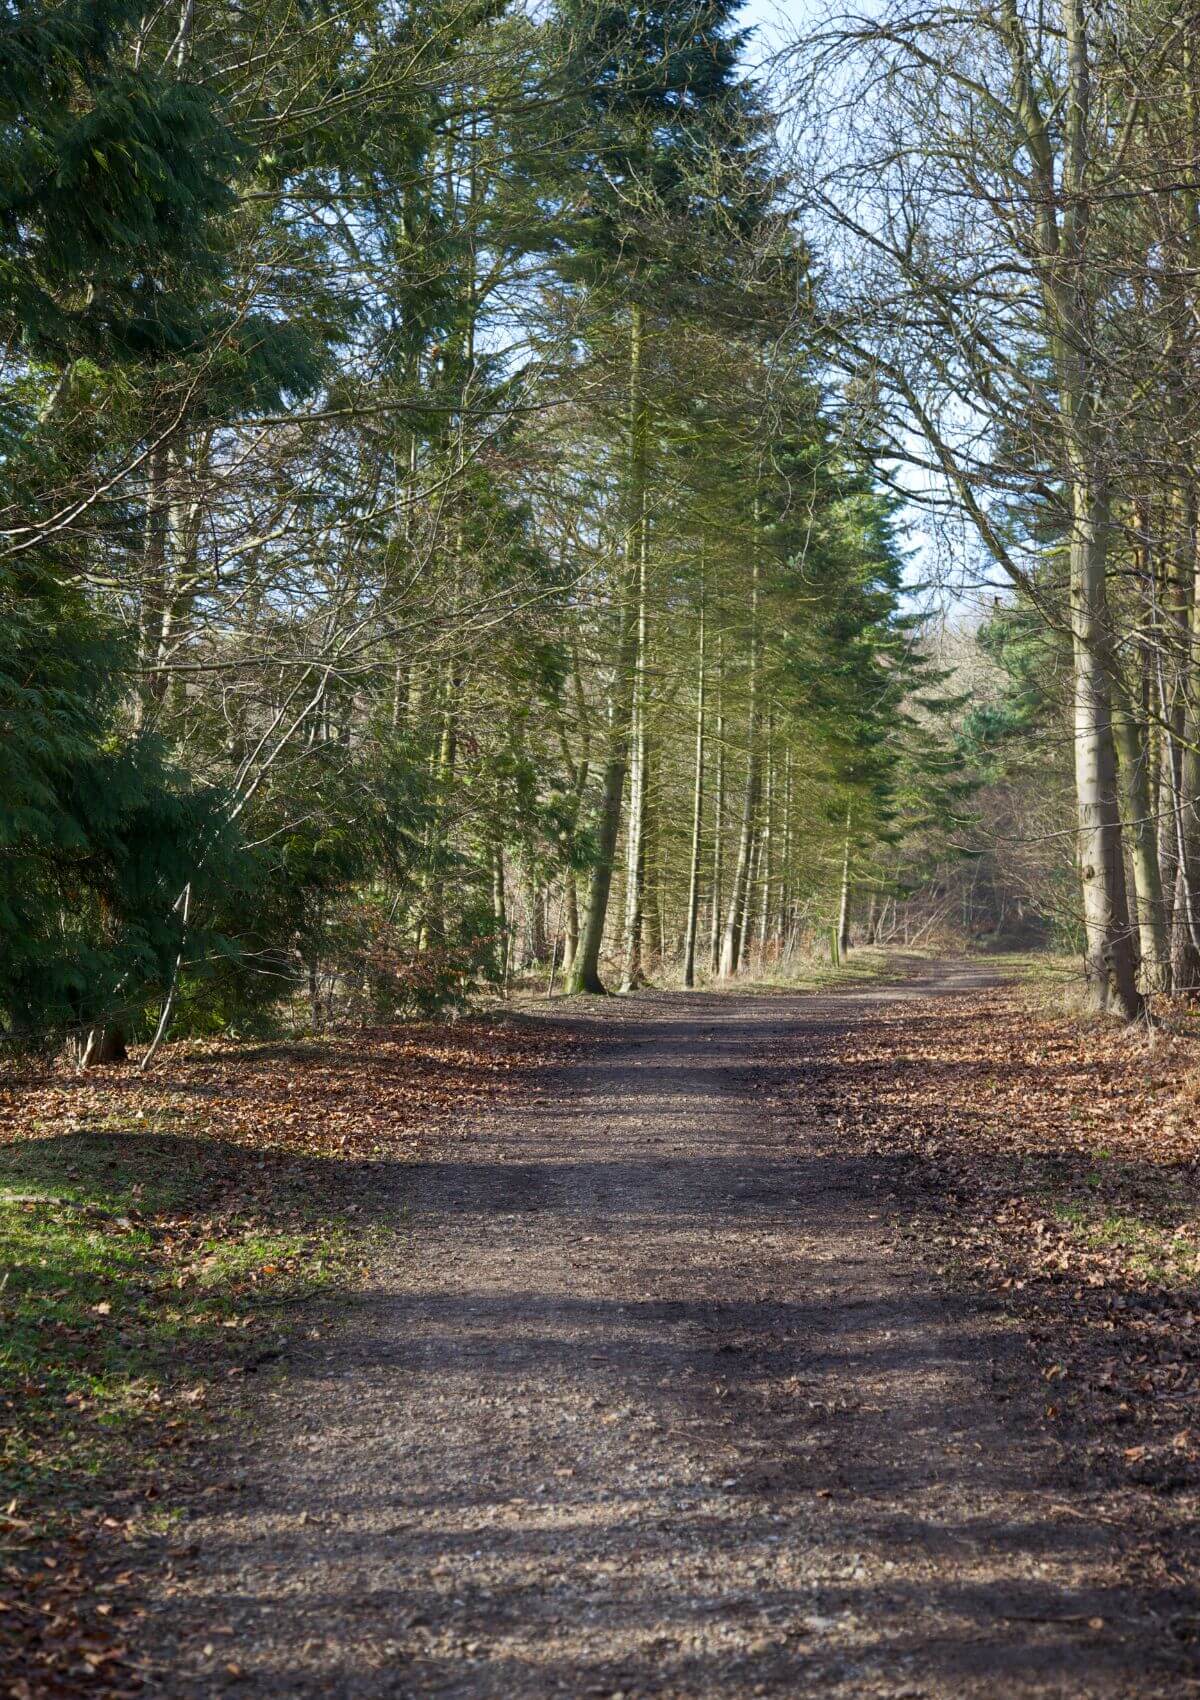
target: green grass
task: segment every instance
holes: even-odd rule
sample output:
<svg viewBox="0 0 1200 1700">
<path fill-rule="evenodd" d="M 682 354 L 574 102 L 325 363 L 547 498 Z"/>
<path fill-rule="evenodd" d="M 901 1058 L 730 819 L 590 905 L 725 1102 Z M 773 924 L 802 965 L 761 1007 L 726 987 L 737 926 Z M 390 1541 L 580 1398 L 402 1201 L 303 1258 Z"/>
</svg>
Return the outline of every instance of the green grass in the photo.
<svg viewBox="0 0 1200 1700">
<path fill-rule="evenodd" d="M 1156 1220 L 1148 1216 L 1113 1211 L 1100 1204 L 1072 1202 L 1055 1204 L 1053 1213 L 1071 1229 L 1076 1242 L 1092 1251 L 1119 1253 L 1122 1265 L 1136 1277 L 1159 1286 L 1171 1287 L 1194 1282 L 1200 1267 L 1200 1254 L 1193 1229 L 1180 1229 L 1177 1219 Z"/>
<path fill-rule="evenodd" d="M 802 958 L 776 971 L 738 981 L 736 989 L 788 991 L 819 991 L 864 985 L 901 983 L 910 977 L 914 963 L 925 959 L 925 954 L 918 950 L 899 952 L 873 947 L 853 948 L 838 965 L 823 957 Z"/>
<path fill-rule="evenodd" d="M 3 1504 L 63 1505 L 116 1466 L 127 1472 L 158 1430 L 201 1419 L 212 1398 L 278 1331 L 285 1306 L 349 1277 L 362 1244 L 362 1231 L 314 1206 L 311 1166 L 261 1163 L 254 1153 L 173 1131 L 170 1135 L 97 1126 L 51 1137 L 23 1139 L 0 1148 L 0 1494 Z"/>
<path fill-rule="evenodd" d="M 982 957 L 994 956 L 1013 977 L 1023 983 L 1056 985 L 1077 982 L 1082 979 L 1082 967 L 1079 957 L 1047 949 L 1027 951 L 981 952 Z"/>
</svg>

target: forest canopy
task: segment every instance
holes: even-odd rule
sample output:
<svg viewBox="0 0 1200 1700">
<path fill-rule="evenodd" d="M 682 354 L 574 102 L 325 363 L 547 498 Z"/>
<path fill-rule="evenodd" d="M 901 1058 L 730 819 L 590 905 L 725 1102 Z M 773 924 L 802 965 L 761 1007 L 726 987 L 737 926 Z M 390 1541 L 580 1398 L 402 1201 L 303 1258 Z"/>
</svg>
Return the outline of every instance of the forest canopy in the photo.
<svg viewBox="0 0 1200 1700">
<path fill-rule="evenodd" d="M 565 983 L 594 991 L 615 974 L 629 987 L 663 964 L 729 974 L 830 923 L 846 858 L 892 832 L 907 752 L 895 732 L 925 663 L 900 597 L 902 563 L 890 498 L 841 428 L 811 299 L 812 258 L 792 209 L 767 91 L 744 72 L 746 38 L 725 0 L 628 8 L 577 0 L 534 13 L 516 5 L 182 6 L 147 14 L 122 0 L 9 6 L 0 18 L 3 296 L 0 832 L 0 1020 L 14 1043 L 69 1037 L 94 1056 L 157 1030 L 262 1024 L 301 1002 L 312 1022 L 428 1010 L 555 955 Z"/>
<path fill-rule="evenodd" d="M 1197 981 L 1194 492 L 1191 402 L 1194 80 L 1184 20 L 1066 8 L 1052 31 L 1017 6 L 831 19 L 766 63 L 728 0 L 319 6 L 11 0 L 0 12 L 0 1029 L 11 1046 L 72 1043 L 87 1061 L 172 1032 L 399 1017 L 452 1005 L 533 965 L 576 992 L 783 970 L 796 952 L 953 918 L 968 932 L 1022 930 L 1083 946 L 1095 1003 L 1134 1014 L 1144 994 Z M 921 611 L 912 528 L 920 508 L 965 527 L 1010 587 L 985 620 L 939 636 Z"/>
</svg>

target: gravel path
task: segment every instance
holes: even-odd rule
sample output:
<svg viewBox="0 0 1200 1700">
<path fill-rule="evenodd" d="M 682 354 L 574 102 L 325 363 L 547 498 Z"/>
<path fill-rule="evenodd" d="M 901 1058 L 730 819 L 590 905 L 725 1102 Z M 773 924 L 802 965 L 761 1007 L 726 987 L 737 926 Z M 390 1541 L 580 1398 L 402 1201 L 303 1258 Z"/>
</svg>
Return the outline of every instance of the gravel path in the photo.
<svg viewBox="0 0 1200 1700">
<path fill-rule="evenodd" d="M 877 1159 L 818 1160 L 801 1126 L 773 1105 L 792 1055 L 835 1049 L 879 1000 L 982 984 L 977 970 L 945 968 L 910 986 L 824 997 L 649 993 L 595 1010 L 596 1039 L 532 1103 L 496 1113 L 410 1175 L 408 1249 L 332 1336 L 286 1359 L 254 1435 L 172 1538 L 174 1578 L 161 1589 L 150 1624 L 162 1695 L 543 1697 L 966 1696 L 1147 1697 L 1195 1692 L 1188 1679 L 1159 1666 L 1154 1604 L 1125 1579 L 1116 1531 L 1079 1501 L 1031 1414 L 1021 1341 L 1002 1317 L 945 1296 L 899 1247 L 897 1216 Z"/>
</svg>

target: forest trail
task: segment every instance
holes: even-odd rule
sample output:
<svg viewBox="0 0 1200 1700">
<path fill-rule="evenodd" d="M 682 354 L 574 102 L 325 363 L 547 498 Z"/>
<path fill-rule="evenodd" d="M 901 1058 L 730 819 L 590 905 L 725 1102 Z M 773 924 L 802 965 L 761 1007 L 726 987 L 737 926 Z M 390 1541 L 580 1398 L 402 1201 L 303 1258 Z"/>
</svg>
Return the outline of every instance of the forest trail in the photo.
<svg viewBox="0 0 1200 1700">
<path fill-rule="evenodd" d="M 1192 1692 L 1188 1678 L 1154 1666 L 1164 1640 L 1108 1525 L 1077 1499 L 1055 1445 L 1036 1423 L 1021 1336 L 1003 1315 L 945 1295 L 903 1249 L 879 1158 L 819 1157 L 781 1093 L 798 1057 L 843 1048 L 880 1002 L 987 984 L 984 969 L 947 963 L 905 985 L 825 995 L 644 993 L 582 1016 L 596 1034 L 531 1103 L 498 1110 L 416 1169 L 407 1255 L 378 1277 L 336 1334 L 287 1358 L 259 1431 L 222 1467 L 235 1473 L 171 1539 L 175 1571 L 150 1624 L 160 1694 L 383 1697 L 782 1697 L 1147 1696 Z"/>
</svg>

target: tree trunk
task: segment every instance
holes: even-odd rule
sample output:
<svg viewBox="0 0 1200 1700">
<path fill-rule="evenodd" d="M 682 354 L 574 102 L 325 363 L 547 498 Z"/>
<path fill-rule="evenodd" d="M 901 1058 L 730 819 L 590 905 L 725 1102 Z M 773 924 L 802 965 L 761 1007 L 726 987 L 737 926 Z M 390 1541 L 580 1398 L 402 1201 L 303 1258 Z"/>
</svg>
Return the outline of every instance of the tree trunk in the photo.
<svg viewBox="0 0 1200 1700">
<path fill-rule="evenodd" d="M 698 652 L 697 697 L 691 848 L 682 976 L 683 987 L 691 989 L 695 982 L 695 958 L 700 896 L 700 870 L 703 816 L 703 790 L 705 757 L 706 661 L 706 631 L 704 601 L 702 595 L 700 610 Z"/>
<path fill-rule="evenodd" d="M 1013 95 L 1037 200 L 1033 230 L 1046 325 L 1053 354 L 1064 472 L 1071 502 L 1070 576 L 1074 672 L 1074 752 L 1087 988 L 1091 1006 L 1133 1018 L 1140 1009 L 1123 860 L 1111 708 L 1112 655 L 1106 587 L 1110 509 L 1100 473 L 1107 450 L 1103 421 L 1096 420 L 1105 377 L 1096 359 L 1095 264 L 1090 253 L 1092 72 L 1088 12 L 1082 0 L 1067 0 L 1062 9 L 1064 68 L 1060 129 L 1049 126 L 1042 105 L 1042 93 L 1031 73 L 1025 24 L 1015 0 L 1002 0 L 1001 13 L 1012 56 Z M 1061 150 L 1056 174 L 1054 149 Z"/>
<path fill-rule="evenodd" d="M 492 847 L 492 902 L 498 954 L 502 967 L 507 956 L 508 944 L 508 926 L 503 845 L 497 840 Z"/>
<path fill-rule="evenodd" d="M 123 1062 L 127 1059 L 127 1045 L 123 1030 L 118 1023 L 110 1022 L 90 1029 L 77 1048 L 77 1068 L 82 1071 L 95 1067 Z"/>
<path fill-rule="evenodd" d="M 714 780 L 714 837 L 712 887 L 710 903 L 710 939 L 709 943 L 710 971 L 714 975 L 718 972 L 720 959 L 723 871 L 723 839 L 725 808 L 725 726 L 724 703 L 724 636 L 719 632 L 717 656 L 717 702 L 715 727 L 716 753 Z"/>
<path fill-rule="evenodd" d="M 1182 554 L 1187 564 L 1180 610 L 1184 632 L 1179 669 L 1182 734 L 1176 753 L 1178 780 L 1175 798 L 1176 876 L 1171 947 L 1173 989 L 1190 994 L 1200 989 L 1200 776 L 1200 556 L 1196 546 L 1196 517 L 1194 500 L 1189 496 L 1182 515 Z"/>
<path fill-rule="evenodd" d="M 1071 590 L 1075 672 L 1074 716 L 1079 865 L 1082 887 L 1087 992 L 1091 1007 L 1133 1018 L 1139 1011 L 1135 958 L 1130 930 L 1117 793 L 1117 779 L 1111 710 L 1106 590 L 1108 512 L 1105 497 L 1077 478 L 1074 487 L 1074 511 L 1071 544 Z"/>
<path fill-rule="evenodd" d="M 599 963 L 618 841 L 634 696 L 634 673 L 638 641 L 638 601 L 636 589 L 646 546 L 646 424 L 641 378 L 642 321 L 640 307 L 631 309 L 629 418 L 630 424 L 629 521 L 621 594 L 620 635 L 610 706 L 609 740 L 597 833 L 597 856 L 592 874 L 586 919 L 567 988 L 572 993 L 604 993 Z"/>
<path fill-rule="evenodd" d="M 846 815 L 844 849 L 840 890 L 839 916 L 837 930 L 837 936 L 839 957 L 844 958 L 850 947 L 851 882 L 850 876 L 852 811 L 848 805 Z"/>
<path fill-rule="evenodd" d="M 761 827 L 756 826 L 751 843 L 751 852 L 746 881 L 745 902 L 741 930 L 741 940 L 736 972 L 748 972 L 754 964 L 753 951 L 755 908 L 755 901 L 759 886 L 759 874 L 762 860 L 763 844 L 763 835 Z M 759 793 L 761 802 L 762 782 L 760 777 Z M 761 967 L 761 961 L 756 966 Z"/>
<path fill-rule="evenodd" d="M 1152 812 L 1146 741 L 1141 728 L 1125 704 L 1114 709 L 1114 729 L 1119 757 L 1119 767 L 1132 860 L 1143 988 L 1149 992 L 1165 990 L 1169 973 L 1169 956 L 1159 863 L 1156 826 Z"/>
<path fill-rule="evenodd" d="M 1157 820 L 1157 850 L 1164 903 L 1164 923 L 1172 965 L 1172 982 L 1174 986 L 1173 945 L 1176 918 L 1174 905 L 1179 857 L 1179 795 L 1180 775 L 1179 744 L 1182 731 L 1182 717 L 1178 703 L 1162 687 L 1159 697 L 1160 724 L 1157 729 L 1160 744 L 1155 801 Z M 1155 668 L 1162 666 L 1159 658 Z"/>
<path fill-rule="evenodd" d="M 141 570 L 138 645 L 139 674 L 134 716 L 135 729 L 140 731 L 148 720 L 152 705 L 158 700 L 157 679 L 164 613 L 167 605 L 168 541 L 170 513 L 168 490 L 169 455 L 166 446 L 161 443 L 150 452 L 146 462 L 147 478 Z"/>
<path fill-rule="evenodd" d="M 526 881 L 526 893 L 528 917 L 528 933 L 530 965 L 541 964 L 548 960 L 549 950 L 546 922 L 545 889 L 530 872 Z"/>
<path fill-rule="evenodd" d="M 766 767 L 765 815 L 759 861 L 760 893 L 760 908 L 758 924 L 758 956 L 760 970 L 766 959 L 770 920 L 772 881 L 772 862 L 775 804 L 774 764 L 773 759 L 773 713 L 769 706 L 767 714 L 766 739 L 767 748 Z"/>
<path fill-rule="evenodd" d="M 721 953 L 720 974 L 724 979 L 736 974 L 741 959 L 748 895 L 748 887 L 761 784 L 761 769 L 758 730 L 758 671 L 759 667 L 757 534 L 755 538 L 755 559 L 752 571 L 750 685 L 747 768 L 737 855 Z M 757 511 L 754 528 L 757 533 Z"/>
<path fill-rule="evenodd" d="M 644 722 L 644 715 L 635 717 L 635 752 L 631 778 L 625 898 L 624 963 L 621 991 L 632 992 L 645 984 L 643 949 L 645 935 L 648 855 L 648 743 L 639 722 Z"/>
<path fill-rule="evenodd" d="M 564 977 L 568 976 L 576 956 L 579 940 L 579 913 L 575 874 L 568 869 L 564 877 L 563 909 L 564 915 L 564 936 L 563 963 Z"/>
<path fill-rule="evenodd" d="M 792 837 L 792 751 L 788 746 L 785 750 L 784 771 L 783 832 L 777 927 L 777 933 L 782 949 L 786 944 L 790 930 Z"/>
<path fill-rule="evenodd" d="M 633 737 L 626 867 L 626 900 L 624 948 L 625 960 L 621 991 L 630 992 L 644 985 L 643 946 L 646 889 L 649 780 L 649 744 L 647 720 L 646 668 L 647 622 L 647 548 L 643 545 L 637 567 L 637 632 L 634 668 Z"/>
<path fill-rule="evenodd" d="M 721 951 L 720 974 L 725 979 L 735 974 L 741 959 L 750 874 L 761 781 L 759 752 L 757 746 L 757 722 L 752 710 L 746 779 L 736 861 Z"/>
<path fill-rule="evenodd" d="M 457 752 L 457 703 L 461 682 L 457 668 L 450 667 L 446 681 L 441 734 L 434 766 L 435 815 L 428 842 L 429 867 L 426 874 L 421 923 L 416 947 L 422 954 L 445 940 L 445 916 L 442 901 L 442 876 L 437 864 L 449 824 L 448 816 Z"/>
</svg>

